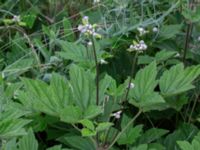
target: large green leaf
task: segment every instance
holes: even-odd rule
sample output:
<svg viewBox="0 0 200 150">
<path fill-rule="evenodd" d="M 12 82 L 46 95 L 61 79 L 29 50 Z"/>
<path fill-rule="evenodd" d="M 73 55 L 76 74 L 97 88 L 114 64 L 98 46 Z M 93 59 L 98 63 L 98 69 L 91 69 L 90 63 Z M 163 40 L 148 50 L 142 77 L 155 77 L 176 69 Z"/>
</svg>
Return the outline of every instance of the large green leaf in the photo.
<svg viewBox="0 0 200 150">
<path fill-rule="evenodd" d="M 93 105 L 96 104 L 96 103 L 95 98 L 96 100 L 95 93 L 95 88 L 96 90 L 95 81 L 95 75 L 88 71 L 86 71 L 82 68 L 81 68 L 76 65 L 72 65 L 70 69 L 70 81 L 72 92 L 73 97 L 75 104 L 81 108 L 83 110 L 85 110 L 89 105 Z"/>
<path fill-rule="evenodd" d="M 160 79 L 159 84 L 162 95 L 166 96 L 170 96 L 178 94 L 189 90 L 195 87 L 192 85 L 192 81 L 193 81 L 197 78 L 200 73 L 200 65 L 196 66 L 189 67 L 185 69 L 184 68 L 183 63 L 176 65 L 171 68 L 163 73 L 162 77 Z"/>
<path fill-rule="evenodd" d="M 70 103 L 69 98 L 69 87 L 66 80 L 61 76 L 56 74 L 53 74 L 50 84 L 51 85 L 49 85 L 42 81 L 38 80 L 27 79 L 23 78 L 22 80 L 25 86 L 25 92 L 22 92 L 19 96 L 19 100 L 26 106 L 24 107 L 28 106 L 38 111 L 46 113 L 50 115 L 56 116 L 60 116 L 59 115 L 60 110 L 66 106 Z"/>
<path fill-rule="evenodd" d="M 155 109 L 159 109 L 163 108 L 163 104 L 165 104 L 165 102 L 163 98 L 156 92 L 154 92 L 154 88 L 155 88 L 158 82 L 157 83 L 156 77 L 157 75 L 156 64 L 157 63 L 153 62 L 147 66 L 143 69 L 142 69 L 137 73 L 134 81 L 133 82 L 135 86 L 134 88 L 130 90 L 130 96 L 131 98 L 129 102 L 134 105 L 140 108 L 144 111 L 152 110 Z"/>
</svg>

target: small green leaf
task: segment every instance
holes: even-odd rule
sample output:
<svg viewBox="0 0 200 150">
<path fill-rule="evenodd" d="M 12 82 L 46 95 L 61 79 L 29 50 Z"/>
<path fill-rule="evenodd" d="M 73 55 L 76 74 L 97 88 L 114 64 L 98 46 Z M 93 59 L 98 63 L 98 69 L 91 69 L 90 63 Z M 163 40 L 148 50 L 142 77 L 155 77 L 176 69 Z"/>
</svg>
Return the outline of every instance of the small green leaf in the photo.
<svg viewBox="0 0 200 150">
<path fill-rule="evenodd" d="M 89 136 L 95 136 L 96 135 L 96 131 L 91 130 L 87 128 L 83 128 L 81 131 L 82 136 L 88 137 Z"/>
<path fill-rule="evenodd" d="M 96 128 L 97 133 L 98 132 L 106 130 L 110 128 L 113 124 L 114 123 L 106 122 L 102 122 L 101 124 L 100 122 Z"/>
<path fill-rule="evenodd" d="M 86 119 L 79 121 L 83 126 L 91 130 L 94 130 L 95 128 L 93 122 L 87 119 Z"/>
</svg>

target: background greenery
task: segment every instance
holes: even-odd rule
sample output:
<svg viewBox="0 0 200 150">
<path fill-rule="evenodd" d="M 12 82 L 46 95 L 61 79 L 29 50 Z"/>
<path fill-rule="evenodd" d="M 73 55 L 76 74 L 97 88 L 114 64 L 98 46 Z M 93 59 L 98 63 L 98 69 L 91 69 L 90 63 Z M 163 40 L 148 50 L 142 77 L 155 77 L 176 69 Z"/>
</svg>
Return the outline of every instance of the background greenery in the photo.
<svg viewBox="0 0 200 150">
<path fill-rule="evenodd" d="M 84 150 L 122 149 L 139 150 L 198 150 L 200 146 L 200 108 L 199 104 L 200 98 L 200 49 L 199 45 L 200 41 L 200 2 L 195 0 L 101 0 L 96 3 L 92 0 L 0 0 L 0 126 L 1 150 L 65 150 L 69 149 Z M 96 66 L 93 53 L 94 49 L 86 44 L 90 39 L 80 34 L 77 28 L 84 16 L 88 16 L 90 23 L 97 24 L 97 32 L 102 35 L 102 39 L 93 39 L 93 45 L 97 53 L 97 61 L 106 60 L 106 64 L 98 64 L 99 72 L 95 71 Z M 131 52 L 127 51 L 133 40 L 138 41 L 143 39 L 149 48 L 142 53 Z M 96 93 L 97 87 L 96 83 L 97 73 L 99 77 L 99 102 L 96 104 Z M 149 31 L 143 36 L 139 36 L 138 27 L 142 27 Z M 131 81 L 136 86 L 130 90 L 128 86 Z M 121 113 L 119 119 L 113 115 L 117 112 Z M 17 16 L 21 16 L 19 21 L 14 20 Z M 159 31 L 152 32 L 155 26 Z"/>
</svg>

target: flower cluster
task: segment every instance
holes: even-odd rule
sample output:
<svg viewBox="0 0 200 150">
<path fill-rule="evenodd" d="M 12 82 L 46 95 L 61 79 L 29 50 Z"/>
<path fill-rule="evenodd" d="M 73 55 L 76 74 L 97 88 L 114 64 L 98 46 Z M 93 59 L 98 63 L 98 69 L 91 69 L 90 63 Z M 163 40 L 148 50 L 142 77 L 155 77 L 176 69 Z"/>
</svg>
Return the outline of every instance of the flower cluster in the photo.
<svg viewBox="0 0 200 150">
<path fill-rule="evenodd" d="M 141 41 L 138 42 L 140 43 L 138 43 L 134 41 L 133 40 L 133 44 L 131 44 L 128 50 L 128 51 L 132 52 L 133 51 L 143 52 L 143 51 L 147 50 L 148 47 L 142 39 Z"/>
<path fill-rule="evenodd" d="M 138 27 L 137 29 L 139 33 L 139 36 L 142 36 L 148 33 L 149 31 L 146 30 L 142 27 Z"/>
<path fill-rule="evenodd" d="M 95 24 L 93 24 L 93 25 L 89 23 L 89 17 L 88 16 L 84 16 L 82 19 L 82 25 L 81 23 L 78 27 L 78 30 L 83 34 L 89 36 L 91 35 L 95 37 L 96 38 L 101 38 L 101 35 L 96 32 L 95 30 L 97 25 Z"/>
<path fill-rule="evenodd" d="M 122 111 L 120 110 L 121 111 L 117 111 L 117 112 L 112 114 L 112 116 L 116 118 L 117 119 L 119 119 L 121 116 Z"/>
</svg>

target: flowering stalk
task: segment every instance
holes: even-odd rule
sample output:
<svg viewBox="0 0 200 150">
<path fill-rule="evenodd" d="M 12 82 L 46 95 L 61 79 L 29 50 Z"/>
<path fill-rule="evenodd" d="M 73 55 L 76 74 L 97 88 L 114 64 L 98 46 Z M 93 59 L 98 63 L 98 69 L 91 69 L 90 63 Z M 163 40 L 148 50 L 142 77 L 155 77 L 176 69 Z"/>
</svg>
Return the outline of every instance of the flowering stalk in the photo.
<svg viewBox="0 0 200 150">
<path fill-rule="evenodd" d="M 94 39 L 92 35 L 91 37 L 92 45 L 94 56 L 95 61 L 96 73 L 96 105 L 99 105 L 99 65 L 97 57 L 96 49 Z"/>
<path fill-rule="evenodd" d="M 132 81 L 131 83 L 134 72 L 137 58 L 138 54 L 138 53 L 137 51 L 133 59 L 132 64 L 131 72 L 130 77 L 128 84 L 128 86 L 125 94 L 124 101 L 126 101 L 128 97 L 129 92 L 131 88 L 131 85 Z"/>
<path fill-rule="evenodd" d="M 95 38 L 101 38 L 101 35 L 96 32 L 96 29 L 97 25 L 95 24 L 90 24 L 89 22 L 89 18 L 88 16 L 84 16 L 82 19 L 82 25 L 81 23 L 78 27 L 78 29 L 81 33 L 82 34 L 91 39 L 91 42 L 89 42 L 89 45 L 92 46 L 93 51 L 94 55 L 95 62 L 96 72 L 96 105 L 99 105 L 99 66 L 96 50 L 94 39 Z"/>
</svg>

